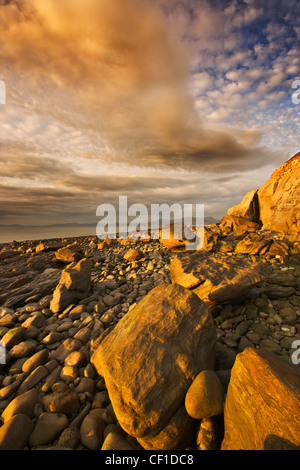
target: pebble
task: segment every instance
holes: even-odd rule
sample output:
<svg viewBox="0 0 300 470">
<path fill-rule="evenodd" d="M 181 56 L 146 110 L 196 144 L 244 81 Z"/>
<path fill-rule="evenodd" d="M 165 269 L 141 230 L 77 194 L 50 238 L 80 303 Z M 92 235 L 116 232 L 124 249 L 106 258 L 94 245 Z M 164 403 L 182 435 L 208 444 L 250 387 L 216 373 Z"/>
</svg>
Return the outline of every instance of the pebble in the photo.
<svg viewBox="0 0 300 470">
<path fill-rule="evenodd" d="M 47 349 L 44 349 L 34 354 L 25 361 L 22 366 L 22 371 L 25 372 L 29 373 L 31 372 L 39 366 L 44 364 L 46 363 L 48 359 L 49 353 Z"/>
<path fill-rule="evenodd" d="M 75 450 L 77 447 L 80 441 L 80 432 L 78 428 L 74 427 L 68 427 L 63 430 L 63 431 L 60 436 L 57 443 L 57 446 L 69 448 Z"/>
<path fill-rule="evenodd" d="M 29 438 L 29 443 L 31 447 L 36 447 L 44 445 L 49 444 L 55 440 L 69 424 L 69 422 L 66 415 L 53 412 L 45 412 L 40 415 L 36 423 L 33 431 Z"/>
<path fill-rule="evenodd" d="M 121 451 L 133 451 L 134 447 L 130 445 L 130 443 L 118 432 L 111 431 L 106 437 L 101 448 L 101 450 L 110 451 L 108 450 Z"/>
<path fill-rule="evenodd" d="M 200 372 L 194 380 L 188 390 L 185 399 L 185 406 L 186 410 L 191 417 L 195 419 L 202 419 L 207 418 L 221 414 L 223 412 L 224 402 L 224 392 L 223 387 L 216 373 L 211 370 L 205 370 Z"/>
<path fill-rule="evenodd" d="M 63 389 L 61 390 L 55 390 L 52 394 L 46 395 L 43 399 L 43 404 L 45 411 L 61 413 L 68 415 L 71 415 L 79 411 L 80 406 L 78 394 L 67 389 Z"/>
<path fill-rule="evenodd" d="M 26 444 L 34 426 L 32 421 L 27 415 L 23 414 L 17 414 L 6 421 L 4 425 L 0 427 L 0 450 L 12 451 L 13 450 L 23 450 Z"/>
<path fill-rule="evenodd" d="M 29 357 L 33 352 L 35 349 L 36 345 L 34 342 L 30 341 L 23 341 L 13 347 L 10 351 L 11 356 L 15 359 L 20 358 Z"/>
<path fill-rule="evenodd" d="M 32 418 L 35 404 L 39 401 L 40 397 L 38 390 L 32 389 L 14 398 L 8 405 L 4 410 L 2 414 L 2 418 L 4 419 L 4 423 L 10 419 L 14 416 L 18 414 L 24 414 L 30 418 Z"/>
<path fill-rule="evenodd" d="M 90 412 L 83 420 L 80 429 L 80 435 L 81 443 L 90 450 L 100 450 L 103 442 L 103 433 L 105 426 L 105 422 L 101 418 L 101 417 L 94 413 Z"/>
</svg>

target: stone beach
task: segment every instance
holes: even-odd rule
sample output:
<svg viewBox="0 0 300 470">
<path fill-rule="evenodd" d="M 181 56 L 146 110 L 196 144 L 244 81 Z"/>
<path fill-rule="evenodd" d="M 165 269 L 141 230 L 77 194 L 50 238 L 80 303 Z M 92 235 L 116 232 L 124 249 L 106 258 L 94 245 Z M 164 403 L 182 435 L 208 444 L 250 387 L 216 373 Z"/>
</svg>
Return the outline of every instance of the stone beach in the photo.
<svg viewBox="0 0 300 470">
<path fill-rule="evenodd" d="M 186 251 L 187 238 L 175 239 L 173 224 L 170 239 L 164 239 L 159 231 L 156 238 L 99 240 L 95 237 L 14 242 L 0 245 L 0 450 L 44 449 L 69 450 L 261 450 L 300 449 L 300 270 L 299 205 L 300 153 L 276 170 L 261 190 L 248 193 L 240 204 L 230 209 L 220 222 L 204 227 L 204 244 L 198 251 Z"/>
<path fill-rule="evenodd" d="M 193 255 L 169 250 L 159 241 L 107 240 L 106 247 L 100 246 L 96 237 L 84 237 L 70 240 L 13 243 L 3 245 L 1 252 L 1 285 L 2 305 L 0 309 L 0 334 L 2 342 L 6 347 L 6 364 L 0 365 L 0 406 L 2 425 L 0 429 L 0 449 L 133 449 L 151 448 L 123 430 L 114 411 L 104 378 L 97 371 L 91 359 L 101 341 L 109 341 L 109 335 L 120 321 L 132 312 L 141 301 L 158 286 L 165 288 L 172 283 L 170 268 L 176 260 Z M 188 427 L 188 448 L 197 449 L 210 448 L 213 441 L 216 448 L 221 446 L 220 427 L 213 420 L 221 420 L 223 403 L 220 399 L 220 386 L 223 391 L 225 401 L 232 368 L 238 354 L 249 348 L 268 351 L 290 363 L 293 342 L 300 339 L 300 272 L 299 255 L 294 253 L 300 245 L 289 241 L 292 253 L 287 257 L 276 255 L 235 254 L 231 251 L 224 255 L 229 263 L 232 259 L 241 260 L 251 266 L 259 260 L 269 268 L 267 277 L 256 284 L 242 300 L 208 307 L 216 329 L 214 377 L 206 383 L 218 383 L 217 391 L 209 396 L 216 395 L 215 403 L 206 403 L 205 407 L 218 409 L 216 417 L 194 414 L 192 430 Z M 54 292 L 61 279 L 73 275 L 62 274 L 64 270 L 70 273 L 74 264 L 67 264 L 57 253 L 61 244 L 69 248 L 65 250 L 68 263 L 69 251 L 80 253 L 84 260 L 89 260 L 87 272 L 80 269 L 74 271 L 77 276 L 77 293 L 67 305 L 59 306 L 62 294 L 56 302 Z M 217 236 L 218 241 L 210 253 L 217 255 L 225 240 L 237 245 L 239 237 L 227 233 Z M 201 439 L 204 426 L 216 429 L 206 445 L 207 431 Z M 41 279 L 45 279 L 45 289 L 35 290 Z M 216 230 L 217 226 L 207 228 L 207 233 Z M 86 279 L 85 290 L 80 276 Z M 191 408 L 198 406 L 192 399 Z M 70 299 L 70 292 L 66 290 L 66 298 Z M 49 288 L 51 279 L 57 280 Z"/>
</svg>

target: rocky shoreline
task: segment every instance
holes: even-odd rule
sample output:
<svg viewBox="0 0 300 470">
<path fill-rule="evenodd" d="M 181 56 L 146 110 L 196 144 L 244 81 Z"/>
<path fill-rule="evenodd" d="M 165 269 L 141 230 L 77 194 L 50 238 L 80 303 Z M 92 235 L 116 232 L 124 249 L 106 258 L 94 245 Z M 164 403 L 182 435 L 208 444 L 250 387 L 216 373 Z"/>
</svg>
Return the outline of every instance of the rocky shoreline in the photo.
<svg viewBox="0 0 300 470">
<path fill-rule="evenodd" d="M 206 250 L 193 254 L 167 249 L 161 241 L 107 240 L 100 244 L 96 237 L 21 242 L 2 245 L 0 253 L 0 337 L 7 350 L 6 364 L 0 365 L 0 408 L 2 424 L 0 428 L 0 449 L 80 449 L 125 450 L 178 448 L 183 449 L 220 449 L 224 435 L 224 407 L 232 373 L 237 357 L 248 351 L 262 352 L 283 359 L 283 363 L 290 367 L 294 341 L 300 340 L 300 266 L 298 250 L 299 242 L 287 240 L 281 242 L 289 245 L 289 253 L 254 253 L 242 253 L 235 248 L 250 232 L 243 232 L 243 237 L 217 224 L 206 228 Z M 186 434 L 170 444 L 168 425 L 165 432 L 161 423 L 150 440 L 133 432 L 128 433 L 119 425 L 123 417 L 115 411 L 111 401 L 113 393 L 105 378 L 98 373 L 97 361 L 93 358 L 103 342 L 109 350 L 109 339 L 120 323 L 123 329 L 135 312 L 145 309 L 145 300 L 159 290 L 155 305 L 165 315 L 167 289 L 173 289 L 181 284 L 185 296 L 191 295 L 191 306 L 195 300 L 198 288 L 204 284 L 203 279 L 208 279 L 217 300 L 204 305 L 213 320 L 216 337 L 214 349 L 214 366 L 204 367 L 213 370 L 214 378 L 209 377 L 208 383 L 219 383 L 224 393 L 215 413 L 191 419 L 192 424 L 182 428 Z M 242 272 L 259 262 L 268 268 L 268 272 L 253 282 L 253 274 L 239 279 L 240 287 L 248 282 L 248 292 L 242 290 L 242 299 L 234 298 L 230 301 L 224 283 L 233 291 L 229 272 L 219 273 L 220 279 L 204 270 L 205 264 L 215 265 L 219 256 L 225 257 L 229 265 L 235 261 L 235 276 L 240 262 Z M 201 263 L 193 258 L 198 268 L 185 266 L 183 259 L 202 256 Z M 182 271 L 184 276 L 193 274 L 194 284 L 186 285 L 181 281 Z M 258 239 L 268 239 L 275 243 L 276 236 L 262 232 Z M 193 380 L 189 377 L 182 392 L 183 400 Z M 299 416 L 291 416 L 289 426 L 296 429 Z M 295 446 L 295 441 L 287 435 L 288 448 Z M 173 298 L 184 295 L 180 292 L 169 294 L 171 304 Z M 190 374 L 194 379 L 200 371 L 194 370 Z M 175 305 L 174 310 L 185 308 L 186 302 L 181 306 Z M 168 435 L 158 443 L 156 436 Z M 155 302 L 153 296 L 148 303 Z"/>
</svg>

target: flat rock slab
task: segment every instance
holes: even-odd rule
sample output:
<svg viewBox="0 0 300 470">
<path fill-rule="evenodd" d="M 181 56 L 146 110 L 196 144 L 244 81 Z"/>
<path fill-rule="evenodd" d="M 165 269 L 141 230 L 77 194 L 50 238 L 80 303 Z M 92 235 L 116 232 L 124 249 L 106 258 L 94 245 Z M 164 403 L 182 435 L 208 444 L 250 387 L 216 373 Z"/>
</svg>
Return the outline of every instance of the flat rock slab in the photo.
<svg viewBox="0 0 300 470">
<path fill-rule="evenodd" d="M 157 286 L 134 308 L 128 313 L 102 341 L 93 355 L 92 362 L 100 375 L 104 377 L 114 411 L 122 428 L 132 436 L 138 438 L 145 449 L 149 438 L 149 448 L 166 449 L 176 447 L 181 436 L 174 438 L 175 432 L 164 432 L 184 402 L 186 392 L 193 380 L 202 369 L 213 369 L 215 356 L 216 330 L 208 308 L 195 294 L 177 284 Z M 184 421 L 189 419 L 186 412 L 184 418 L 174 421 L 184 430 Z"/>
<path fill-rule="evenodd" d="M 204 302 L 214 305 L 217 304 L 233 303 L 242 299 L 247 295 L 250 289 L 260 282 L 265 280 L 270 271 L 268 267 L 263 263 L 259 262 L 255 263 L 248 262 L 243 259 L 230 256 L 220 253 L 211 253 L 204 251 L 177 256 L 171 261 L 170 271 L 172 282 L 193 290 Z"/>
<path fill-rule="evenodd" d="M 221 450 L 261 450 L 268 449 L 279 450 L 283 448 L 289 449 L 300 446 L 300 375 L 299 366 L 294 366 L 291 362 L 266 351 L 249 348 L 238 355 L 231 373 L 231 377 L 226 398 L 224 414 L 225 434 Z"/>
</svg>

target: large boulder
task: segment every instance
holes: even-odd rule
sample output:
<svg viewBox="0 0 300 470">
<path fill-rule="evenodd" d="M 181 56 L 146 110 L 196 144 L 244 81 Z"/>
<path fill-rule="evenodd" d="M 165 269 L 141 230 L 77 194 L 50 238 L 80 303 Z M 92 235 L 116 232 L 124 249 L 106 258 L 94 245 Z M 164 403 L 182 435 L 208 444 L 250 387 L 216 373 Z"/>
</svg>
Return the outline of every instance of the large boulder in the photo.
<svg viewBox="0 0 300 470">
<path fill-rule="evenodd" d="M 250 220 L 254 222 L 259 222 L 260 219 L 259 214 L 259 209 L 258 190 L 253 190 L 245 195 L 241 203 L 229 209 L 227 213 L 228 216 L 234 215 L 235 216 L 245 218 Z"/>
<path fill-rule="evenodd" d="M 244 298 L 254 286 L 265 279 L 269 272 L 269 270 L 264 263 L 250 263 L 245 260 L 233 257 L 229 257 L 221 253 L 210 253 L 206 251 L 201 251 L 194 253 L 177 256 L 171 261 L 170 271 L 172 282 L 193 290 L 203 301 L 211 305 L 230 303 L 236 302 Z"/>
<path fill-rule="evenodd" d="M 223 232 L 225 231 L 229 232 L 229 231 L 237 233 L 250 232 L 255 232 L 255 231 L 260 229 L 260 225 L 257 223 L 249 219 L 242 216 L 232 215 L 228 215 L 227 213 L 221 220 L 219 224 L 219 226 Z"/>
<path fill-rule="evenodd" d="M 290 449 L 300 446 L 300 369 L 287 360 L 266 351 L 249 348 L 238 354 L 231 372 L 231 376 L 226 398 L 224 414 L 225 434 L 222 444 L 222 450 L 260 450 L 269 449 L 278 450 L 283 448 Z"/>
<path fill-rule="evenodd" d="M 90 289 L 91 279 L 91 272 L 93 263 L 89 258 L 85 258 L 76 263 L 70 264 L 67 268 L 62 271 L 61 279 L 54 292 L 50 307 L 53 313 L 61 311 L 69 305 L 74 302 L 82 299 L 88 295 Z"/>
<path fill-rule="evenodd" d="M 98 372 L 104 378 L 114 411 L 123 429 L 132 436 L 137 438 L 142 446 L 147 449 L 172 449 L 178 447 L 189 434 L 194 423 L 184 408 L 185 395 L 192 382 L 201 370 L 214 368 L 216 337 L 216 330 L 208 307 L 192 292 L 178 284 L 157 286 L 133 309 L 126 315 L 102 341 L 94 353 L 91 360 Z"/>
<path fill-rule="evenodd" d="M 260 211 L 260 218 L 263 225 L 263 229 L 269 230 L 280 231 L 289 233 L 296 232 L 300 232 L 300 214 L 299 210 L 300 200 L 300 152 L 272 173 L 270 180 L 263 185 L 258 192 Z"/>
<path fill-rule="evenodd" d="M 288 233 L 295 233 L 300 232 L 300 214 L 299 210 L 300 200 L 300 152 L 293 157 L 273 172 L 270 179 L 257 191 L 253 191 L 245 196 L 241 203 L 231 208 L 225 217 L 232 216 L 248 218 L 253 222 L 261 222 L 263 230 L 269 230 Z"/>
</svg>

